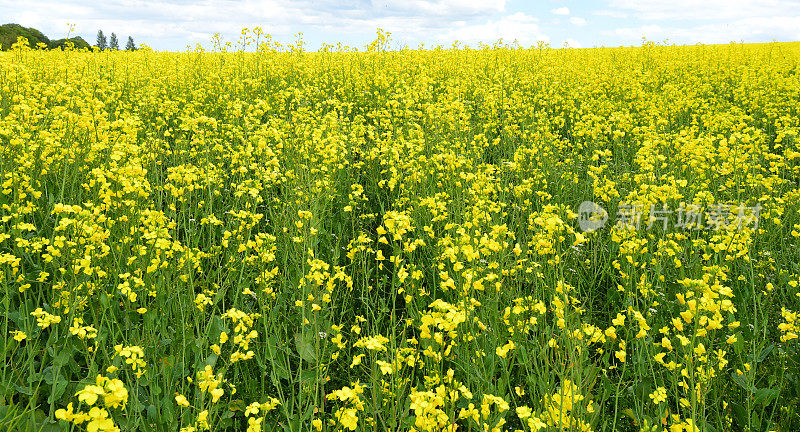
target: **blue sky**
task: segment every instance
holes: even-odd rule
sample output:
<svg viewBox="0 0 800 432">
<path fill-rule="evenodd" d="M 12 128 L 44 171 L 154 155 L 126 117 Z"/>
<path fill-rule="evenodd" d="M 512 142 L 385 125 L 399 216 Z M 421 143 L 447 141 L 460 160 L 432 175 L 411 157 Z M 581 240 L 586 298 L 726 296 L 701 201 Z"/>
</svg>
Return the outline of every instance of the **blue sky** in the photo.
<svg viewBox="0 0 800 432">
<path fill-rule="evenodd" d="M 442 44 L 449 45 L 456 39 L 473 46 L 479 41 L 490 43 L 500 38 L 528 46 L 544 40 L 556 48 L 566 43 L 574 47 L 640 45 L 643 36 L 649 40 L 682 44 L 707 43 L 789 41 L 800 41 L 800 0 L 762 0 L 752 1 L 730 0 L 606 0 L 602 1 L 446 0 L 156 0 L 40 0 L 33 2 L 14 0 L 0 0 L 0 21 L 13 22 L 40 29 L 51 38 L 62 38 L 68 33 L 68 22 L 75 25 L 75 33 L 93 44 L 98 28 L 108 34 L 115 32 L 123 44 L 129 34 L 138 43 L 144 42 L 158 50 L 182 50 L 199 43 L 209 48 L 212 34 L 220 33 L 225 40 L 237 41 L 242 28 L 259 26 L 278 40 L 291 42 L 297 32 L 302 32 L 309 49 L 315 49 L 323 42 L 333 43 L 340 42 L 360 48 L 373 39 L 377 26 L 391 32 L 395 47 Z"/>
</svg>

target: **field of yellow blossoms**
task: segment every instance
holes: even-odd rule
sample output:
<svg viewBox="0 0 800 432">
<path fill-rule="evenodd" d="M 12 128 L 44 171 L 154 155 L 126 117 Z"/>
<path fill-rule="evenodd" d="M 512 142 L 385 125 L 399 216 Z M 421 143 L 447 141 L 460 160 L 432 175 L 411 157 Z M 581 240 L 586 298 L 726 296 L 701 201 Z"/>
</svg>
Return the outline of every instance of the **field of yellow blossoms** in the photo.
<svg viewBox="0 0 800 432">
<path fill-rule="evenodd" d="M 257 51 L 218 44 L 218 50 L 179 53 L 42 51 L 19 44 L 0 59 L 0 431 L 493 431 L 800 431 L 800 43 L 669 46 L 651 43 L 635 48 L 576 49 L 496 45 L 465 49 L 386 50 L 385 33 L 364 51 L 329 45 L 313 53 L 256 34 Z M 593 203 L 585 221 L 579 207 L 585 200 Z"/>
</svg>

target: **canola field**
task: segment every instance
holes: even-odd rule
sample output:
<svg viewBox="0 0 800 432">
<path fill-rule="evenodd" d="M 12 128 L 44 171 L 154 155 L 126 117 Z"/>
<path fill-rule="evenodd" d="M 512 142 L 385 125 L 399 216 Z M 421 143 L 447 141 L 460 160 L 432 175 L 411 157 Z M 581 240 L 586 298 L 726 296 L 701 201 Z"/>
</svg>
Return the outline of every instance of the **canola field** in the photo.
<svg viewBox="0 0 800 432">
<path fill-rule="evenodd" d="M 566 49 L 497 45 L 471 49 L 385 50 L 380 38 L 365 52 L 330 46 L 316 53 L 266 42 L 258 52 L 108 52 L 44 51 L 18 46 L 0 59 L 0 431 L 585 431 L 800 431 L 800 140 L 800 43 L 665 46 L 651 43 L 636 48 Z"/>
</svg>

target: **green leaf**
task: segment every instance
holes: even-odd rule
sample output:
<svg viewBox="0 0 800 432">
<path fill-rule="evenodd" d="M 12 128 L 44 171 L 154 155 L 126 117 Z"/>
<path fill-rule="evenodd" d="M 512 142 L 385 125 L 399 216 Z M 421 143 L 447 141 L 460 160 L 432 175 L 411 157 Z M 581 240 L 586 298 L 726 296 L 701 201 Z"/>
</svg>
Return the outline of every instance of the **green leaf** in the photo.
<svg viewBox="0 0 800 432">
<path fill-rule="evenodd" d="M 52 388 L 51 393 L 48 398 L 48 404 L 55 404 L 61 397 L 64 393 L 69 383 L 66 379 L 61 379 L 64 377 L 59 377 L 59 379 L 56 383 Z"/>
<path fill-rule="evenodd" d="M 297 350 L 300 357 L 305 361 L 313 364 L 316 360 L 316 356 L 314 348 L 313 337 L 308 331 L 305 335 L 300 332 L 297 332 L 294 337 Z"/>
<path fill-rule="evenodd" d="M 212 368 L 215 367 L 217 361 L 219 357 L 219 356 L 215 354 L 210 354 L 206 359 L 206 365 L 208 365 L 212 367 Z"/>
<path fill-rule="evenodd" d="M 18 327 L 22 327 L 22 322 L 25 320 L 21 319 L 21 314 L 17 311 L 10 311 L 7 315 L 8 319 L 15 323 Z"/>
<path fill-rule="evenodd" d="M 294 431 L 298 431 L 302 430 L 301 425 L 301 419 L 299 418 L 294 418 L 286 422 L 284 422 L 280 423 L 284 431 L 290 432 Z"/>
<path fill-rule="evenodd" d="M 636 397 L 640 399 L 645 402 L 649 402 L 649 396 L 653 391 L 653 387 L 649 380 L 647 381 L 642 381 L 635 385 L 633 391 Z"/>
<path fill-rule="evenodd" d="M 43 375 L 40 373 L 34 373 L 30 375 L 29 374 L 27 381 L 28 383 L 32 383 L 37 382 L 43 379 Z"/>
<path fill-rule="evenodd" d="M 736 342 L 733 344 L 734 350 L 737 355 L 741 355 L 745 348 L 744 344 L 745 340 L 744 336 L 742 332 L 738 332 L 735 334 L 736 338 Z"/>
<path fill-rule="evenodd" d="M 175 410 L 173 406 L 174 402 L 173 398 L 166 398 L 161 400 L 161 407 L 162 419 L 166 421 L 167 424 L 173 423 L 176 419 L 175 414 Z"/>
<path fill-rule="evenodd" d="M 731 376 L 734 382 L 736 383 L 745 390 L 751 393 L 755 390 L 754 389 L 753 386 L 748 383 L 745 378 L 744 375 L 740 375 L 734 372 L 735 373 L 731 373 Z"/>
<path fill-rule="evenodd" d="M 277 367 L 270 373 L 270 377 L 273 383 L 277 387 L 281 387 L 281 380 L 291 381 L 291 377 L 283 368 Z"/>
<path fill-rule="evenodd" d="M 314 370 L 303 370 L 301 373 L 301 381 L 306 384 L 308 385 L 312 385 L 316 381 L 317 377 L 316 371 Z"/>
<path fill-rule="evenodd" d="M 779 396 L 781 390 L 772 388 L 761 388 L 756 390 L 755 392 L 754 403 L 759 404 L 767 405 Z"/>
<path fill-rule="evenodd" d="M 763 349 L 755 361 L 755 363 L 759 363 L 763 361 L 772 351 L 775 347 L 775 344 L 771 344 Z"/>
<path fill-rule="evenodd" d="M 734 403 L 732 410 L 737 423 L 742 431 L 748 423 L 748 417 L 747 412 L 745 408 L 738 404 Z"/>
<path fill-rule="evenodd" d="M 28 396 L 32 396 L 33 392 L 33 390 L 29 387 L 23 387 L 18 385 L 14 385 L 15 389 L 20 393 Z"/>
<path fill-rule="evenodd" d="M 237 411 L 243 412 L 247 407 L 246 403 L 241 399 L 235 399 L 237 400 L 232 400 L 228 405 L 229 410 L 234 412 Z"/>
<path fill-rule="evenodd" d="M 60 351 L 55 357 L 54 361 L 54 365 L 59 366 L 63 366 L 69 363 L 72 359 L 72 351 L 71 347 L 66 347 Z"/>
<path fill-rule="evenodd" d="M 99 302 L 102 309 L 104 310 L 109 308 L 110 302 L 108 295 L 105 293 L 101 293 L 99 297 Z"/>
<path fill-rule="evenodd" d="M 158 418 L 158 412 L 157 407 L 156 407 L 152 404 L 147 407 L 147 416 L 150 421 L 156 421 Z"/>
</svg>

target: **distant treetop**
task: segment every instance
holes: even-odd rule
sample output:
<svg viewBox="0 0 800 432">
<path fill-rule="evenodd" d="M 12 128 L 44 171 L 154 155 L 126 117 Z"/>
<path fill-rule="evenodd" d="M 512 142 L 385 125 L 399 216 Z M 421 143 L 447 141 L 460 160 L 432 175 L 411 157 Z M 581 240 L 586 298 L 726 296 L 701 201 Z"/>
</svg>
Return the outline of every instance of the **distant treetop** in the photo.
<svg viewBox="0 0 800 432">
<path fill-rule="evenodd" d="M 46 36 L 36 29 L 24 27 L 18 24 L 5 24 L 0 26 L 0 45 L 2 50 L 9 50 L 13 44 L 17 42 L 19 36 L 24 37 L 28 40 L 31 47 L 35 47 L 40 43 L 42 43 L 49 47 L 51 42 Z"/>
<path fill-rule="evenodd" d="M 70 42 L 75 49 L 91 49 L 92 46 L 80 36 L 51 40 L 37 29 L 25 27 L 18 24 L 11 23 L 0 25 L 0 50 L 4 51 L 11 49 L 12 45 L 17 42 L 19 37 L 25 37 L 32 48 L 40 46 L 50 49 L 64 49 L 68 47 Z M 112 33 L 109 41 L 100 29 L 97 35 L 97 46 L 102 49 L 119 49 L 119 41 L 115 33 Z M 126 50 L 137 50 L 132 37 L 128 36 L 127 43 L 125 47 Z"/>
</svg>

